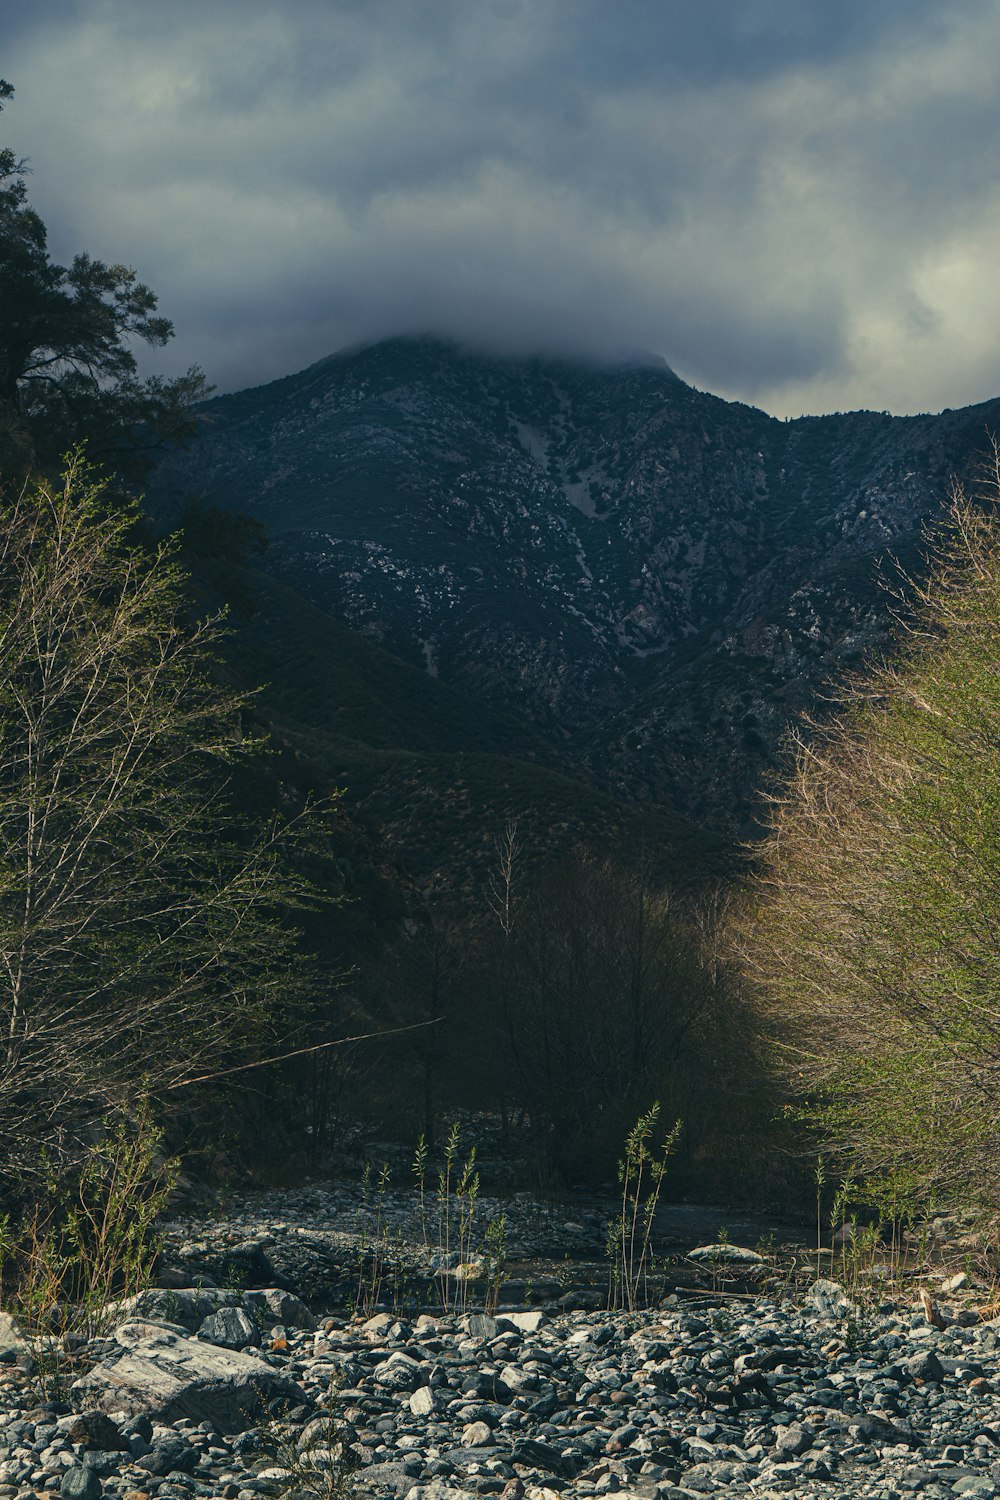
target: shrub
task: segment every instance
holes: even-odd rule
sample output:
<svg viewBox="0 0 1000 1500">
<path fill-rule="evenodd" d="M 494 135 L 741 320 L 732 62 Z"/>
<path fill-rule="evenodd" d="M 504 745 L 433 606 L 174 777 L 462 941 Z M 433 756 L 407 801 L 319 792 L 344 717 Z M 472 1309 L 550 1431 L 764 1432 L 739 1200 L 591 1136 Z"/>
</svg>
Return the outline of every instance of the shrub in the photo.
<svg viewBox="0 0 1000 1500">
<path fill-rule="evenodd" d="M 956 490 L 948 529 L 894 664 L 882 666 L 846 690 L 839 718 L 799 744 L 796 770 L 777 799 L 757 898 L 743 924 L 743 943 L 795 1099 L 827 1145 L 901 1204 L 939 1195 L 997 1205 L 994 1169 L 1000 1138 L 1000 633 L 1000 528 L 994 508 L 1000 487 L 994 474 L 990 504 L 978 507 Z"/>
</svg>

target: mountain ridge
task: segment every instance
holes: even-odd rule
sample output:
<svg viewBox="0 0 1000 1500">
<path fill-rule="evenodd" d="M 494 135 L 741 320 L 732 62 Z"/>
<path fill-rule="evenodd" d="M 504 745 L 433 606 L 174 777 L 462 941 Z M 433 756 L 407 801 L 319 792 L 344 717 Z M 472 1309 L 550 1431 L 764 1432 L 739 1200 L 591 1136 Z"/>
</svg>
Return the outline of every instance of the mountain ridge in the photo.
<svg viewBox="0 0 1000 1500">
<path fill-rule="evenodd" d="M 495 358 L 430 339 L 398 339 L 339 353 L 283 380 L 208 402 L 204 431 L 189 450 L 169 456 L 155 479 L 158 503 L 177 507 L 190 498 L 243 511 L 266 522 L 273 540 L 267 568 L 318 608 L 493 714 L 512 714 L 555 754 L 616 795 L 659 803 L 732 834 L 749 830 L 787 729 L 839 675 L 888 642 L 892 614 L 877 581 L 892 554 L 919 570 L 922 528 L 942 515 L 950 477 L 968 480 L 1000 417 L 1000 401 L 915 418 L 863 412 L 783 420 L 687 386 L 668 366 L 605 366 L 572 360 Z"/>
</svg>

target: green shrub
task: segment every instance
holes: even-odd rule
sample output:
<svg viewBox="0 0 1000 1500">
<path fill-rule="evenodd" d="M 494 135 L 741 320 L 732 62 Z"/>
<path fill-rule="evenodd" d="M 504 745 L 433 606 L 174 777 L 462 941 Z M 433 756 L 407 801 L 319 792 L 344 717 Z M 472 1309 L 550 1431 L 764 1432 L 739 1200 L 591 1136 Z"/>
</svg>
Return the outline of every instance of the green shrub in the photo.
<svg viewBox="0 0 1000 1500">
<path fill-rule="evenodd" d="M 839 719 L 800 743 L 797 768 L 777 800 L 757 899 L 743 925 L 743 944 L 796 1101 L 828 1147 L 908 1211 L 935 1195 L 998 1206 L 994 1167 L 1000 1139 L 1000 576 L 1000 525 L 992 508 L 973 505 L 956 491 L 950 527 L 896 661 L 848 687 Z M 994 474 L 992 504 L 1000 491 Z"/>
</svg>

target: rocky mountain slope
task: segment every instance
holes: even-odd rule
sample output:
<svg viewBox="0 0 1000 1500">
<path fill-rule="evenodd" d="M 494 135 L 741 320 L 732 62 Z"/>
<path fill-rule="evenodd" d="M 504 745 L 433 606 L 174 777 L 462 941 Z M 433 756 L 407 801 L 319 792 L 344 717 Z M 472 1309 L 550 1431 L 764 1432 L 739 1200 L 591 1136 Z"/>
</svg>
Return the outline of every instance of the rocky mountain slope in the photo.
<svg viewBox="0 0 1000 1500">
<path fill-rule="evenodd" d="M 923 523 L 942 513 L 952 475 L 970 478 L 1000 418 L 1000 403 L 909 419 L 863 412 L 785 422 L 692 389 L 659 362 L 598 368 L 549 360 L 498 360 L 423 338 L 395 341 L 338 355 L 287 379 L 210 402 L 201 439 L 163 464 L 155 483 L 157 503 L 175 511 L 190 498 L 242 510 L 266 522 L 272 538 L 267 569 L 322 611 L 462 698 L 487 724 L 516 720 L 540 750 L 611 790 L 661 803 L 727 831 L 746 831 L 786 727 L 836 674 L 885 641 L 891 611 L 878 577 L 895 559 L 918 568 Z"/>
</svg>

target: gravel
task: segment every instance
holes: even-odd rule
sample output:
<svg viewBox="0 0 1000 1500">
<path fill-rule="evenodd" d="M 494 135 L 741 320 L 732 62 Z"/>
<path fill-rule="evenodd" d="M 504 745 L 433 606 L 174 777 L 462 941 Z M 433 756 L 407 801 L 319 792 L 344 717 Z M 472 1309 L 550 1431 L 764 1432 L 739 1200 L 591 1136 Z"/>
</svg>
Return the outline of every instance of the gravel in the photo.
<svg viewBox="0 0 1000 1500">
<path fill-rule="evenodd" d="M 294 1328 L 276 1321 L 274 1312 L 309 1290 L 291 1275 L 302 1230 L 321 1238 L 326 1225 L 297 1223 L 287 1205 L 283 1222 L 271 1213 L 251 1225 L 245 1215 L 212 1227 L 172 1226 L 169 1268 L 216 1264 L 225 1249 L 245 1243 L 244 1260 L 262 1274 L 284 1267 L 283 1285 L 255 1292 L 253 1327 L 210 1311 L 197 1329 L 171 1324 L 173 1340 L 252 1337 L 261 1347 L 252 1351 L 295 1384 L 292 1410 L 263 1412 L 241 1431 L 221 1432 L 196 1414 L 165 1424 L 125 1410 L 100 1413 L 37 1403 L 22 1363 L 0 1365 L 0 1498 L 38 1495 L 243 1499 L 269 1495 L 325 1495 L 322 1483 L 310 1488 L 302 1465 L 346 1462 L 356 1467 L 353 1494 L 435 1500 L 484 1495 L 520 1500 L 615 1495 L 677 1500 L 713 1494 L 847 1497 L 1000 1496 L 1000 1328 L 974 1319 L 968 1304 L 944 1310 L 943 1329 L 930 1325 L 921 1304 L 870 1303 L 861 1311 L 828 1283 L 787 1296 L 766 1290 L 740 1297 L 671 1298 L 643 1313 L 510 1307 L 496 1314 L 326 1315 L 312 1300 L 319 1326 Z M 112 1347 L 109 1338 L 88 1351 L 98 1365 Z M 318 1238 L 305 1259 L 315 1269 Z"/>
</svg>

